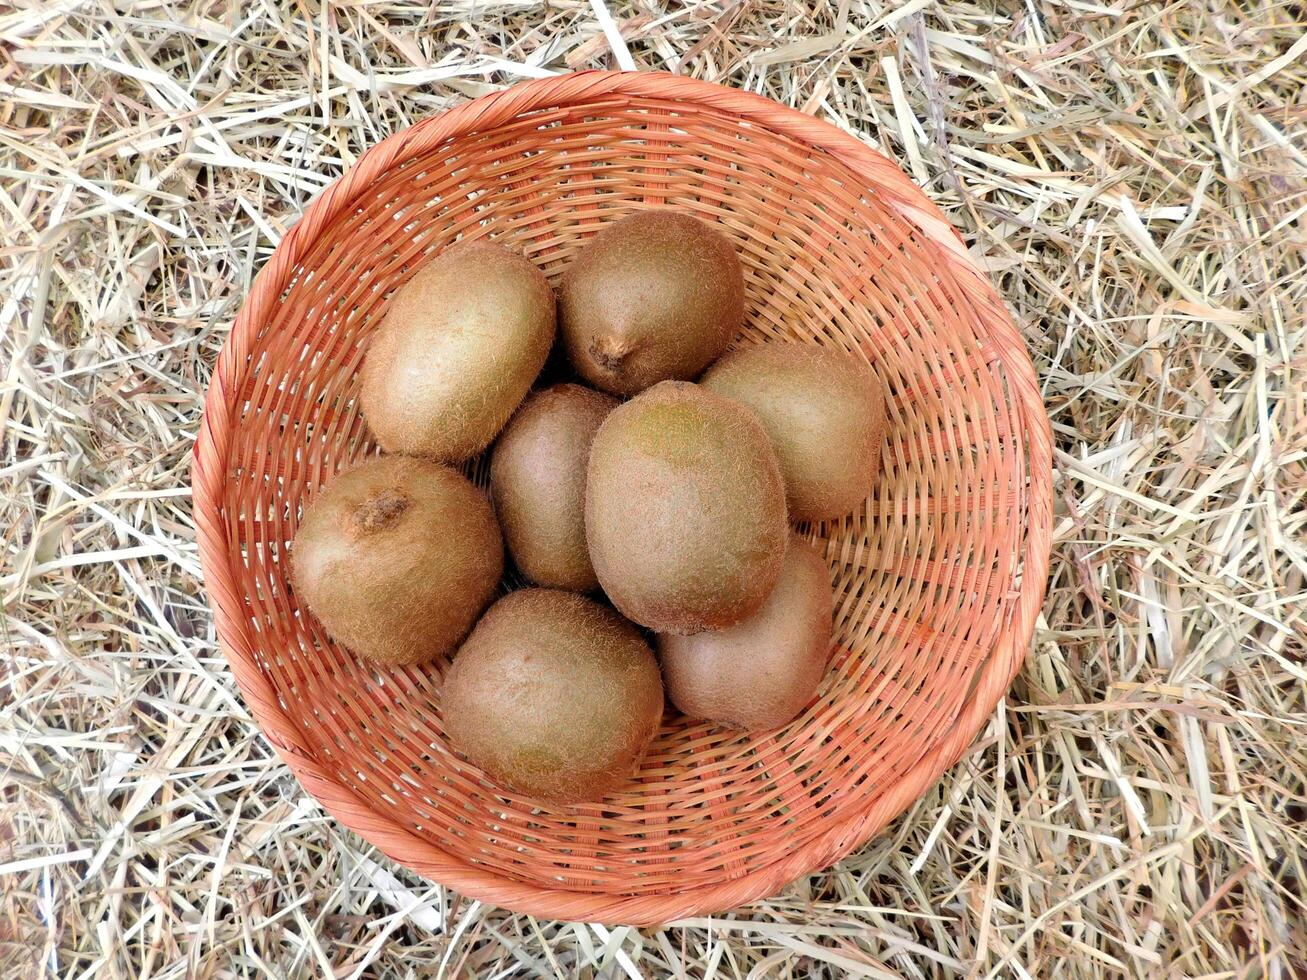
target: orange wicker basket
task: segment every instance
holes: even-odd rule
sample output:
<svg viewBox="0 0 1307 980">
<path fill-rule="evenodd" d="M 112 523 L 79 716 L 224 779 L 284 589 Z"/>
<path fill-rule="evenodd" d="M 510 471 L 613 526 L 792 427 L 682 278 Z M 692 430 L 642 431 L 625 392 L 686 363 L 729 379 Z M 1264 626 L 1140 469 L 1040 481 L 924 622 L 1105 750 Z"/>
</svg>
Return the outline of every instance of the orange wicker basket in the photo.
<svg viewBox="0 0 1307 980">
<path fill-rule="evenodd" d="M 260 273 L 234 325 L 210 386 L 192 473 L 202 561 L 222 646 L 257 722 L 305 787 L 338 820 L 414 871 L 481 900 L 553 918 L 646 925 L 723 910 L 775 892 L 849 853 L 915 800 L 967 747 L 1014 676 L 1027 647 L 1046 583 L 1051 531 L 1050 429 L 1029 356 L 1005 308 L 940 212 L 892 162 L 829 125 L 751 94 L 661 73 L 588 72 L 529 82 L 463 105 L 382 141 L 312 203 Z M 749 309 L 744 342 L 785 340 L 841 346 L 867 357 L 892 395 L 882 475 L 866 505 L 849 518 L 808 529 L 831 563 L 836 590 L 835 643 L 820 694 L 798 719 L 779 731 L 749 737 L 668 714 L 635 782 L 597 804 L 548 807 L 503 791 L 446 748 L 438 693 L 444 664 L 380 673 L 331 643 L 286 587 L 287 550 L 304 499 L 333 474 L 373 448 L 357 404 L 358 368 L 391 294 L 427 256 L 459 238 L 490 236 L 524 253 L 555 279 L 590 234 L 633 209 L 671 205 L 714 221 L 734 242 L 745 266 Z"/>
</svg>

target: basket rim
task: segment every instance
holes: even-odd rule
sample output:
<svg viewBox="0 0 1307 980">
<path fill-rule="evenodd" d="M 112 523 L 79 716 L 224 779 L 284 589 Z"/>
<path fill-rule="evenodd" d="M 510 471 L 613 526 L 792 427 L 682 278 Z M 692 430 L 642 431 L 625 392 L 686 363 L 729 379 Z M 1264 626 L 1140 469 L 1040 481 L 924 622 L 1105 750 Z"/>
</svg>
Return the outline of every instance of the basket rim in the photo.
<svg viewBox="0 0 1307 980">
<path fill-rule="evenodd" d="M 825 868 L 857 848 L 919 798 L 966 750 L 1021 667 L 1047 587 L 1052 535 L 1052 430 L 1029 353 L 1007 309 L 942 212 L 893 161 L 837 127 L 761 96 L 705 81 L 659 72 L 585 71 L 522 82 L 428 118 L 377 143 L 311 202 L 254 280 L 220 354 L 206 397 L 192 464 L 193 503 L 203 575 L 221 648 L 259 727 L 305 789 L 332 816 L 408 869 L 474 898 L 521 912 L 558 919 L 644 926 L 724 911 L 780 891 L 796 879 Z M 842 819 L 806 845 L 744 875 L 669 895 L 615 895 L 544 887 L 512 879 L 448 853 L 375 810 L 335 778 L 300 743 L 298 732 L 257 663 L 255 636 L 245 616 L 223 505 L 232 435 L 241 406 L 234 400 L 250 364 L 249 354 L 266 311 L 276 304 L 295 267 L 326 225 L 352 205 L 378 176 L 454 136 L 490 129 L 531 110 L 582 104 L 604 96 L 674 99 L 720 111 L 820 149 L 858 173 L 940 249 L 940 259 L 951 266 L 1006 374 L 1009 397 L 1021 422 L 1028 474 L 1029 524 L 1024 542 L 1020 590 L 970 697 L 935 743 L 869 806 Z"/>
</svg>

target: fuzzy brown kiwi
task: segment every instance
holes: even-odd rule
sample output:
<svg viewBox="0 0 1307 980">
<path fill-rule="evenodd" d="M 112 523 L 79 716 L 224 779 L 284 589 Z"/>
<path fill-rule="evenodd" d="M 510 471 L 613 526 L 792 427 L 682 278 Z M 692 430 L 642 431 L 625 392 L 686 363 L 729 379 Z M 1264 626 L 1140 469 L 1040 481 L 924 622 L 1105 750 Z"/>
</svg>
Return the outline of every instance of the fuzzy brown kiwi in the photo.
<svg viewBox="0 0 1307 980">
<path fill-rule="evenodd" d="M 668 697 L 681 711 L 692 717 L 752 731 L 773 729 L 790 722 L 815 695 L 824 671 L 831 641 L 833 594 L 828 566 L 811 544 L 792 534 L 778 583 L 757 613 L 728 629 L 686 636 L 660 635 L 657 641 Z"/>
<path fill-rule="evenodd" d="M 587 473 L 586 529 L 590 555 L 600 584 L 618 610 L 635 622 L 661 632 L 687 633 L 728 627 L 757 611 L 779 576 L 788 531 L 782 481 L 773 450 L 761 425 L 749 409 L 691 383 L 667 381 L 657 385 L 611 412 L 594 437 Z"/>
<path fill-rule="evenodd" d="M 559 384 L 529 396 L 501 434 L 491 454 L 490 474 L 492 496 L 509 551 L 521 572 L 538 585 L 581 591 L 592 591 L 599 586 L 587 550 L 584 523 L 586 468 L 593 436 L 604 419 L 619 402 L 614 397 L 574 384 Z"/>
<path fill-rule="evenodd" d="M 291 579 L 295 593 L 336 641 L 374 662 L 390 665 L 416 664 L 453 651 L 493 596 L 503 570 L 502 538 L 491 507 L 484 495 L 456 470 L 428 461 L 398 455 L 371 459 L 337 476 L 309 503 L 298 526 L 291 551 Z"/>
<path fill-rule="evenodd" d="M 510 593 L 487 611 L 456 655 L 440 694 L 444 726 L 453 746 L 495 779 L 526 795 L 557 802 L 594 801 L 629 778 L 659 726 L 663 709 L 663 690 L 656 658 L 636 628 L 613 611 L 581 595 L 556 590 L 530 589 Z"/>
<path fill-rule="evenodd" d="M 883 388 L 870 367 L 850 354 L 835 349 L 799 344 L 765 344 L 729 352 L 713 365 L 700 382 L 705 388 L 747 405 L 756 413 L 772 440 L 785 480 L 790 519 L 815 521 L 844 516 L 866 501 L 880 469 L 880 455 L 886 429 L 886 403 Z"/>
<path fill-rule="evenodd" d="M 379 444 L 386 450 L 451 462 L 462 462 L 487 447 L 522 400 L 545 361 L 556 332 L 556 302 L 544 275 L 529 260 L 492 243 L 479 241 L 452 246 L 420 269 L 397 293 L 370 346 L 362 368 L 360 397 L 363 413 Z"/>
<path fill-rule="evenodd" d="M 593 386 L 621 395 L 631 395 L 662 380 L 694 378 L 724 350 L 741 325 L 744 314 L 744 284 L 740 262 L 730 242 L 710 225 L 692 216 L 671 210 L 642 211 L 603 229 L 568 268 L 560 286 L 560 331 L 565 349 L 579 374 Z"/>
</svg>

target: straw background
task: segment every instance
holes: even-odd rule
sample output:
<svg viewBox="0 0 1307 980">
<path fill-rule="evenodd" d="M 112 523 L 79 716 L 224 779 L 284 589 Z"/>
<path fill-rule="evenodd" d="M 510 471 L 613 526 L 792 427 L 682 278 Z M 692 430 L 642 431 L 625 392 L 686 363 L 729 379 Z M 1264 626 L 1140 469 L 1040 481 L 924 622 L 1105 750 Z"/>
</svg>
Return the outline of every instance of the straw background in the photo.
<svg viewBox="0 0 1307 980">
<path fill-rule="evenodd" d="M 1293 977 L 1307 974 L 1307 667 L 1307 507 L 1307 11 L 1288 3 L 973 3 L 745 0 L 695 4 L 410 0 L 21 0 L 0 6 L 0 458 L 3 624 L 0 670 L 0 976 L 562 976 L 566 977 L 1139 976 Z M 833 869 L 726 917 L 640 930 L 534 920 L 472 902 L 402 871 L 323 815 L 256 732 L 217 649 L 198 574 L 187 472 L 209 370 L 252 276 L 312 196 L 376 140 L 426 115 L 525 76 L 632 63 L 746 87 L 850 129 L 898 160 L 948 213 L 1010 304 L 1031 349 L 1054 425 L 1058 507 L 1050 592 L 1026 667 L 971 752 L 888 831 Z"/>
</svg>

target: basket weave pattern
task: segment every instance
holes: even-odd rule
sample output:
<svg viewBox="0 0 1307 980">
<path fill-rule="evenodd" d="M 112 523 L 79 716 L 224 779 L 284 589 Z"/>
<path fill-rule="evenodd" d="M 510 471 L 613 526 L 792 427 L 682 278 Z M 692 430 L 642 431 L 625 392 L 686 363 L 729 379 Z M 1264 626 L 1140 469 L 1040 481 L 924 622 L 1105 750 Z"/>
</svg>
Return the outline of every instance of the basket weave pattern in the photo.
<svg viewBox="0 0 1307 980">
<path fill-rule="evenodd" d="M 222 644 L 257 722 L 305 786 L 339 820 L 415 871 L 483 900 L 555 918 L 647 924 L 726 909 L 776 891 L 848 853 L 910 804 L 968 746 L 1021 663 L 1044 592 L 1051 528 L 1051 436 L 1031 363 L 1009 315 L 942 215 L 894 164 L 837 129 L 757 96 L 662 74 L 589 72 L 524 84 L 464 105 L 382 141 L 314 201 L 262 270 L 235 324 L 211 382 L 193 475 L 202 560 Z M 749 313 L 742 343 L 797 340 L 862 352 L 890 391 L 890 422 L 880 479 L 865 507 L 849 518 L 810 528 L 832 567 L 836 595 L 834 648 L 820 695 L 796 721 L 776 732 L 746 737 L 668 714 L 635 782 L 601 803 L 553 808 L 505 793 L 448 749 L 442 733 L 439 690 L 445 663 L 380 673 L 331 643 L 286 587 L 287 551 L 303 502 L 335 472 L 373 449 L 357 403 L 359 365 L 392 293 L 428 256 L 459 238 L 490 237 L 529 256 L 554 281 L 591 234 L 634 208 L 672 206 L 711 220 L 734 241 L 745 269 Z"/>
</svg>

